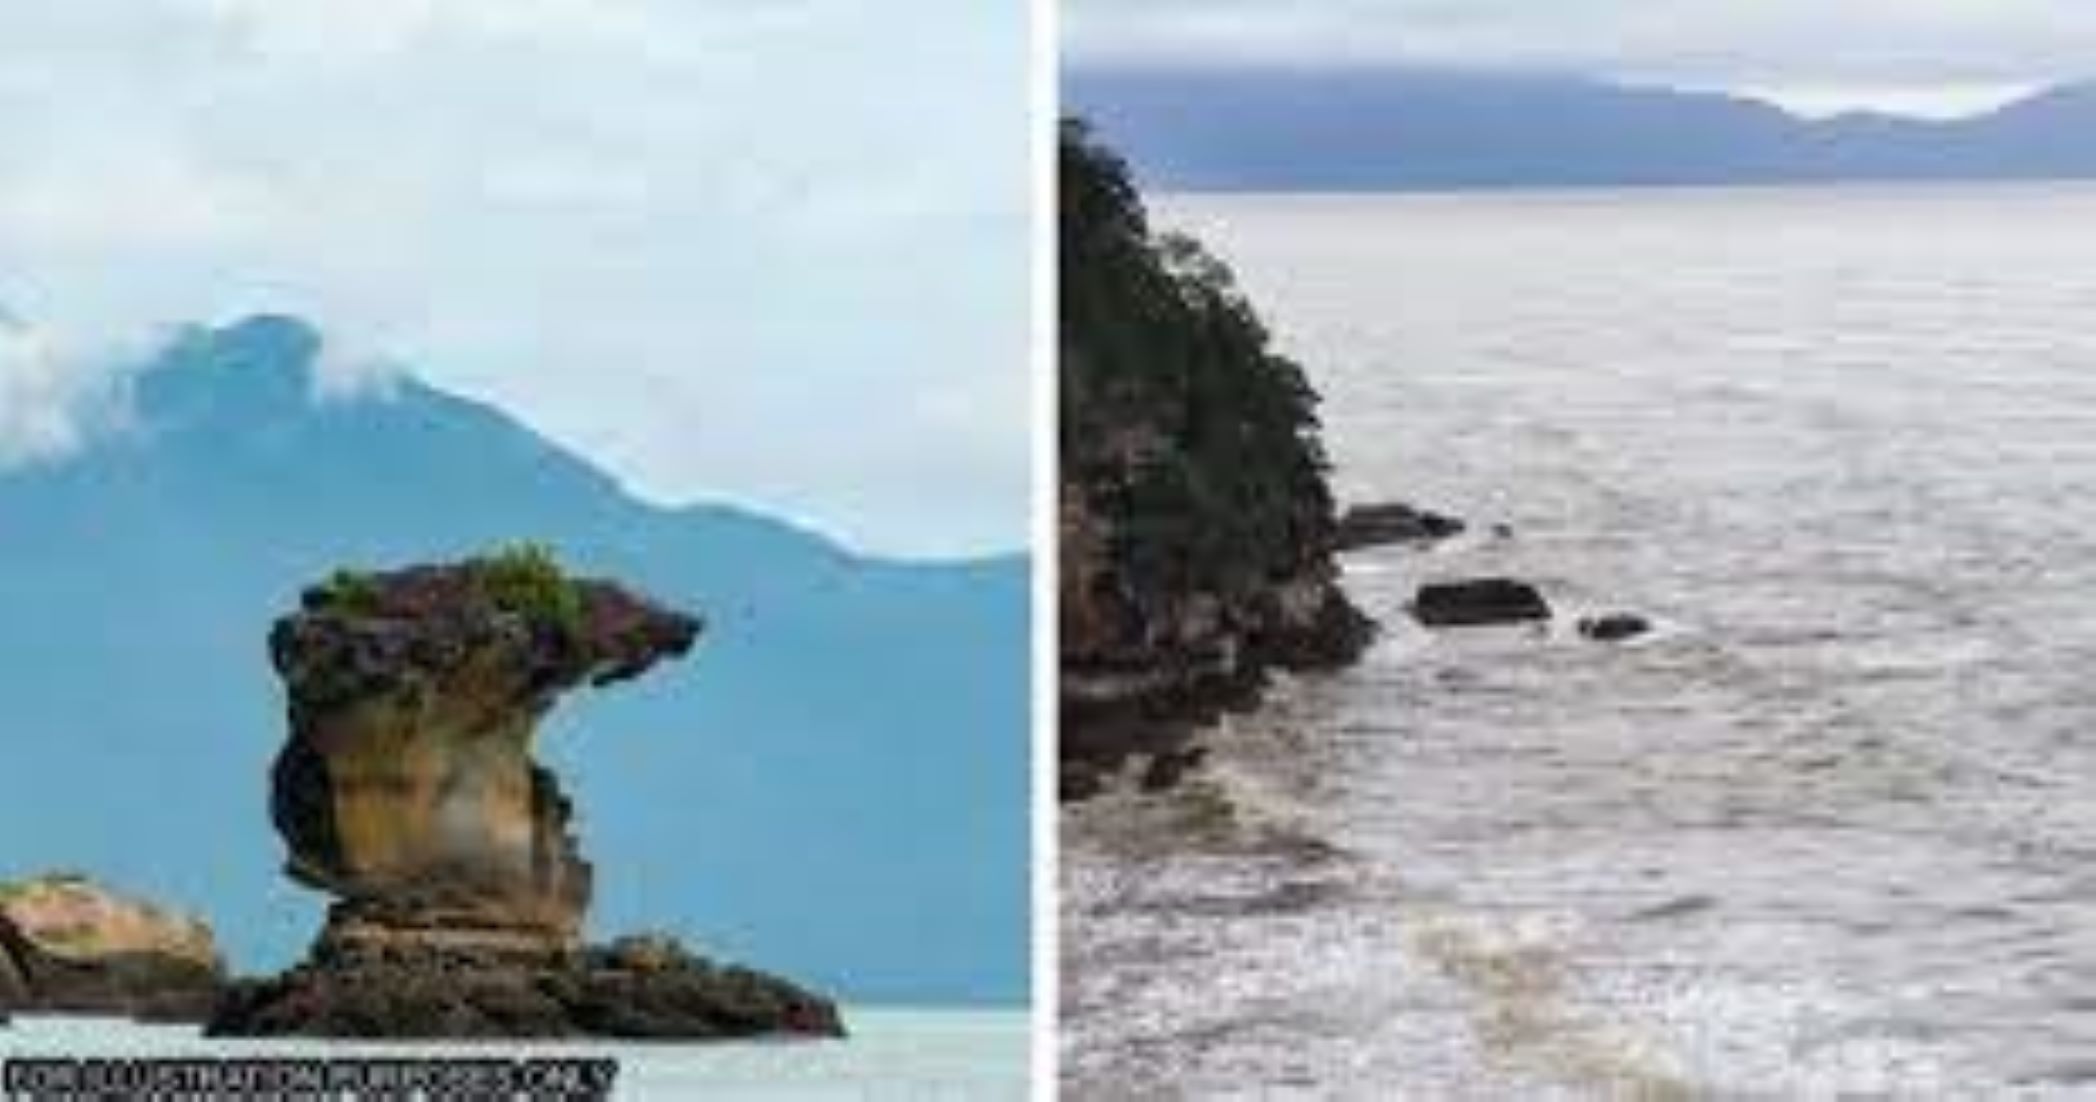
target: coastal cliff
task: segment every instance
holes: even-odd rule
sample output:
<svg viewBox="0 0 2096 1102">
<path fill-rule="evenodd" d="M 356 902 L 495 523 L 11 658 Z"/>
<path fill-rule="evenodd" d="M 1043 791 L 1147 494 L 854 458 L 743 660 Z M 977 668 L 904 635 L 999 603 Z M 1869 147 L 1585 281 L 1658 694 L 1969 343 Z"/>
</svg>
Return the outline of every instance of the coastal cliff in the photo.
<svg viewBox="0 0 2096 1102">
<path fill-rule="evenodd" d="M 1060 682 L 1065 795 L 1082 795 L 1130 756 L 1168 754 L 1190 728 L 1255 699 L 1270 670 L 1331 667 L 1354 660 L 1374 629 L 1337 586 L 1335 512 L 1311 389 L 1298 366 L 1274 352 L 1269 334 L 1223 264 L 1187 236 L 1154 233 L 1125 163 L 1077 122 L 1065 122 L 1061 136 L 1059 225 L 1061 266 Z"/>
<path fill-rule="evenodd" d="M 112 1016 L 164 1022 L 199 1022 L 209 1013 L 224 977 L 223 964 L 211 930 L 203 922 L 115 892 L 76 874 L 54 874 L 0 885 L 0 1020 L 10 1013 Z"/>
<path fill-rule="evenodd" d="M 272 817 L 289 850 L 288 875 L 336 898 L 308 961 L 282 977 L 233 987 L 208 1025 L 212 1034 L 419 1037 L 593 1035 L 702 1038 L 774 1033 L 833 1035 L 842 1030 L 833 1004 L 782 980 L 704 962 L 663 937 L 627 938 L 599 950 L 581 942 L 593 876 L 569 828 L 571 807 L 553 775 L 531 756 L 537 724 L 565 691 L 622 682 L 689 651 L 702 628 L 698 619 L 656 606 L 608 581 L 570 579 L 546 551 L 528 547 L 466 562 L 370 574 L 343 572 L 303 594 L 300 610 L 278 621 L 270 637 L 272 658 L 287 687 L 291 732 L 272 773 Z"/>
</svg>

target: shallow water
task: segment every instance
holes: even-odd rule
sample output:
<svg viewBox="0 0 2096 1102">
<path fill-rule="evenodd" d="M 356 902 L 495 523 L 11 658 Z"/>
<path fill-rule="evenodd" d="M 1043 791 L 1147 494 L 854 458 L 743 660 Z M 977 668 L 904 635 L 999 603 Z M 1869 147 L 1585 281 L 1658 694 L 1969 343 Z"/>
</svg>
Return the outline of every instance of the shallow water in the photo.
<svg viewBox="0 0 2096 1102">
<path fill-rule="evenodd" d="M 1225 256 L 1321 389 L 1343 499 L 1403 499 L 1469 517 L 1481 533 L 1431 551 L 1373 549 L 1349 560 L 1348 587 L 1390 631 L 1358 669 L 1287 684 L 1266 711 L 1233 723 L 1204 778 L 1166 798 L 1113 797 L 1065 811 L 1065 1079 L 1078 1097 L 1300 1093 L 1320 1097 L 2096 1097 L 2096 350 L 2096 189 L 1996 187 L 1784 190 L 1516 197 L 1184 200 L 1163 204 L 1162 220 L 1194 230 Z M 1581 642 L 1565 629 L 1426 634 L 1401 608 L 1423 579 L 1503 572 L 1537 581 L 1565 614 L 1623 607 L 1658 618 L 1659 634 L 1627 647 Z"/>
<path fill-rule="evenodd" d="M 883 1099 L 1024 1100 L 1029 1096 L 1029 1015 L 1020 1011 L 971 1011 L 864 1009 L 845 1012 L 851 1039 L 839 1042 L 772 1042 L 705 1044 L 384 1045 L 204 1039 L 193 1028 L 148 1026 L 94 1019 L 18 1019 L 12 1027 L 0 1027 L 0 1061 L 19 1058 L 111 1059 L 420 1057 L 526 1059 L 536 1057 L 611 1058 L 619 1062 L 614 1098 L 624 1100 L 711 1098 L 796 1102 L 860 1102 Z"/>
</svg>

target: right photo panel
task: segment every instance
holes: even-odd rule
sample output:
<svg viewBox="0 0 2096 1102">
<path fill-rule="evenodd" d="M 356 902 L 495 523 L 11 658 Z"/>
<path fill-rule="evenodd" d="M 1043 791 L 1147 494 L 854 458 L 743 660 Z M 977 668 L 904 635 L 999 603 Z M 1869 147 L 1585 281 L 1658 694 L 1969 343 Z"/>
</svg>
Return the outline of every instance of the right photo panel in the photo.
<svg viewBox="0 0 2096 1102">
<path fill-rule="evenodd" d="M 1062 1095 L 1072 1098 L 2096 1098 L 2096 688 L 2096 185 L 2096 15 L 2065 4 L 1335 0 L 1280 5 L 1064 0 L 1060 151 L 1059 781 Z"/>
</svg>

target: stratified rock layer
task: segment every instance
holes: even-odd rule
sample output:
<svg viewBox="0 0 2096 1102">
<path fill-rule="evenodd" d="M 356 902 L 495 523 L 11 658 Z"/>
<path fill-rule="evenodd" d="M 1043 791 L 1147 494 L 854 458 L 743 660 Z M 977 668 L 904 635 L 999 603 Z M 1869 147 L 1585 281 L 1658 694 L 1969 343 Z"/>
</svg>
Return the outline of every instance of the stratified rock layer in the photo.
<svg viewBox="0 0 2096 1102">
<path fill-rule="evenodd" d="M 54 875 L 0 886 L 0 1017 L 8 1012 L 125 1017 L 153 1021 L 201 1021 L 209 1014 L 225 978 L 211 930 L 201 922 L 116 893 L 76 875 Z"/>
<path fill-rule="evenodd" d="M 337 898 L 308 962 L 275 980 L 239 985 L 222 1003 L 209 1028 L 221 1034 L 405 1037 L 623 1035 L 710 1037 L 775 1032 L 836 1033 L 837 1017 L 826 1001 L 779 980 L 707 964 L 678 951 L 657 968 L 629 968 L 617 954 L 584 948 L 581 933 L 592 890 L 592 871 L 570 831 L 571 807 L 552 774 L 531 757 L 536 726 L 564 691 L 626 680 L 689 650 L 701 629 L 693 617 L 658 607 L 607 581 L 568 580 L 544 552 L 525 550 L 459 564 L 335 578 L 305 593 L 300 611 L 278 622 L 271 636 L 271 654 L 288 690 L 291 734 L 273 770 L 272 817 L 289 848 L 288 874 Z M 622 1015 L 609 1008 L 625 1003 L 654 1010 Z"/>
</svg>

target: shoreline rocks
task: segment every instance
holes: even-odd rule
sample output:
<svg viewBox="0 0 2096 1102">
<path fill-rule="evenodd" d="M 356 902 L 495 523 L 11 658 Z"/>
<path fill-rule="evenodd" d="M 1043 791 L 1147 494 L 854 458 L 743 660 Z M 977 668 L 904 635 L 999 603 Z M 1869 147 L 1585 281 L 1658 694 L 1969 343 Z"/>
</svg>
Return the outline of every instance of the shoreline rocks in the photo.
<svg viewBox="0 0 2096 1102">
<path fill-rule="evenodd" d="M 1580 618 L 1575 628 L 1582 637 L 1599 642 L 1623 642 L 1646 635 L 1652 630 L 1652 623 L 1645 617 L 1634 613 L 1615 612 Z"/>
<path fill-rule="evenodd" d="M 112 891 L 79 875 L 55 874 L 0 886 L 0 1019 L 8 1013 L 113 1016 L 153 1022 L 201 1022 L 209 1015 L 226 976 L 211 930 L 203 922 Z"/>
<path fill-rule="evenodd" d="M 245 981 L 227 990 L 206 1028 L 218 1036 L 493 1037 L 631 1036 L 708 1038 L 770 1034 L 839 1035 L 842 1024 L 830 1002 L 785 982 L 666 949 L 640 968 L 617 951 L 585 947 L 581 934 L 595 879 L 570 828 L 572 807 L 553 774 L 532 757 L 538 723 L 565 692 L 629 680 L 690 651 L 703 626 L 696 618 L 659 607 L 608 581 L 570 579 L 544 550 L 527 547 L 465 562 L 369 574 L 341 573 L 301 595 L 301 609 L 277 622 L 270 637 L 272 659 L 287 688 L 290 733 L 272 771 L 271 818 L 287 846 L 286 874 L 336 898 L 307 961 L 275 979 Z"/>
<path fill-rule="evenodd" d="M 1334 550 L 1341 553 L 1380 545 L 1401 544 L 1417 545 L 1436 543 L 1462 534 L 1468 528 L 1463 520 L 1398 502 L 1381 504 L 1354 505 L 1345 510 L 1338 519 L 1334 537 Z"/>
<path fill-rule="evenodd" d="M 1534 585 L 1508 578 L 1494 577 L 1427 584 L 1419 588 L 1410 608 L 1415 620 L 1428 627 L 1461 627 L 1492 626 L 1548 621 L 1553 611 Z"/>
</svg>

